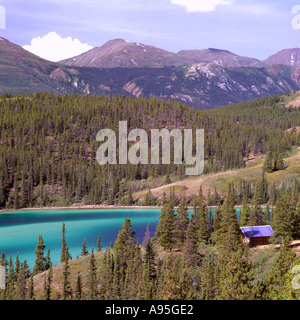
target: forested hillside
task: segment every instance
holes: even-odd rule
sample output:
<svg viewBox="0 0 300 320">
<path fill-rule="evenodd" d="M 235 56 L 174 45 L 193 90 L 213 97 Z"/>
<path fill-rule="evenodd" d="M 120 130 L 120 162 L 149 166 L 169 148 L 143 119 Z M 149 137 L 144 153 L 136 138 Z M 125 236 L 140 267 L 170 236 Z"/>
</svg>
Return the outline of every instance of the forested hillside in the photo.
<svg viewBox="0 0 300 320">
<path fill-rule="evenodd" d="M 0 95 L 0 207 L 5 208 L 15 208 L 51 205 L 68 205 L 72 203 L 99 204 L 132 204 L 133 180 L 136 187 L 141 180 L 162 177 L 167 181 L 172 173 L 173 179 L 182 179 L 185 173 L 184 166 L 174 165 L 112 165 L 100 166 L 96 160 L 96 151 L 100 144 L 96 139 L 96 134 L 100 129 L 109 128 L 117 132 L 120 119 L 128 121 L 128 131 L 134 128 L 141 128 L 146 130 L 166 128 L 189 128 L 205 130 L 205 173 L 215 172 L 244 167 L 249 155 L 266 154 L 269 150 L 281 157 L 293 146 L 299 145 L 299 134 L 292 128 L 300 125 L 300 109 L 283 107 L 292 95 L 271 96 L 211 111 L 199 111 L 174 101 L 166 101 L 161 99 L 141 97 L 137 98 L 120 96 L 108 97 L 73 95 L 60 95 L 41 93 L 30 95 Z"/>
</svg>

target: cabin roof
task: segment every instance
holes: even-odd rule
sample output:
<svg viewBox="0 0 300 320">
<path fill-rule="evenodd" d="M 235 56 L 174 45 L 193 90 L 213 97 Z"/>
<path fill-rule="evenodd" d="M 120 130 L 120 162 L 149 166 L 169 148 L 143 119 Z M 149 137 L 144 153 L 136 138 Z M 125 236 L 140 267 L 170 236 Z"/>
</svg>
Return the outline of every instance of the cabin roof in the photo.
<svg viewBox="0 0 300 320">
<path fill-rule="evenodd" d="M 248 238 L 259 237 L 269 237 L 273 235 L 273 231 L 270 225 L 265 225 L 263 226 L 252 226 L 242 227 L 240 228 L 245 236 Z"/>
</svg>

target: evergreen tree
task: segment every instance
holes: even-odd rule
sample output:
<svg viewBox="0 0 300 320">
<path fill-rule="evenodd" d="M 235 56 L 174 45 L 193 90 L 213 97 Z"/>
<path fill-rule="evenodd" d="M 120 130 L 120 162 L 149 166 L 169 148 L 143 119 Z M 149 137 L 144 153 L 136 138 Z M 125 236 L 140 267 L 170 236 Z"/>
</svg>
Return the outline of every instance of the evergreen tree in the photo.
<svg viewBox="0 0 300 320">
<path fill-rule="evenodd" d="M 101 237 L 102 236 L 98 235 L 97 244 L 97 249 L 96 250 L 98 253 L 102 251 L 103 246 L 101 241 Z"/>
<path fill-rule="evenodd" d="M 165 178 L 165 184 L 170 184 L 171 182 L 169 172 L 169 170 L 167 170 Z"/>
<path fill-rule="evenodd" d="M 295 213 L 294 217 L 294 221 L 293 236 L 294 239 L 300 239 L 300 199 L 299 199 Z"/>
<path fill-rule="evenodd" d="M 88 250 L 86 245 L 86 241 L 84 237 L 84 240 L 82 246 L 81 256 L 85 256 L 88 255 Z"/>
<path fill-rule="evenodd" d="M 51 260 L 50 253 L 50 249 L 48 249 L 47 252 L 47 254 L 45 258 L 45 270 L 48 270 L 50 267 L 52 263 Z"/>
<path fill-rule="evenodd" d="M 62 245 L 60 257 L 60 262 L 63 263 L 69 258 L 67 255 L 67 250 L 66 237 L 65 239 L 66 232 L 65 223 L 63 223 L 62 228 Z"/>
<path fill-rule="evenodd" d="M 166 203 L 161 210 L 160 216 L 159 218 L 159 222 L 157 226 L 155 235 L 158 237 L 159 244 L 165 249 L 163 250 L 169 250 L 171 251 L 174 247 L 175 243 L 173 234 L 174 232 L 174 224 L 175 220 L 174 209 L 173 205 L 170 203 Z"/>
<path fill-rule="evenodd" d="M 174 234 L 174 240 L 178 248 L 182 249 L 183 245 L 185 241 L 185 236 L 189 221 L 188 216 L 188 208 L 185 199 L 183 198 L 180 202 L 179 206 L 177 210 L 177 215 L 175 216 L 174 229 L 173 236 Z"/>
<path fill-rule="evenodd" d="M 218 286 L 219 280 L 218 278 L 219 274 L 217 258 L 216 254 L 210 253 L 205 259 L 203 262 L 203 271 L 201 279 L 201 297 L 200 295 L 201 300 L 213 300 L 216 298 L 218 291 Z"/>
<path fill-rule="evenodd" d="M 222 214 L 221 205 L 220 202 L 216 210 L 215 211 L 213 218 L 212 229 L 212 234 L 211 238 L 213 243 L 216 243 L 219 236 L 219 232 L 221 228 Z"/>
<path fill-rule="evenodd" d="M 19 194 L 18 177 L 16 173 L 14 180 L 14 207 L 15 210 L 19 209 Z"/>
<path fill-rule="evenodd" d="M 272 152 L 270 151 L 268 151 L 266 155 L 266 156 L 263 166 L 263 171 L 269 173 L 273 172 L 273 163 Z"/>
<path fill-rule="evenodd" d="M 48 271 L 47 274 L 44 274 L 44 280 L 45 278 L 44 286 L 43 299 L 46 300 L 50 300 L 51 294 L 51 284 L 53 280 L 53 274 L 52 263 L 51 263 Z"/>
<path fill-rule="evenodd" d="M 300 262 L 300 258 L 298 257 L 293 260 L 290 267 L 287 271 L 283 277 L 284 281 L 285 282 L 281 285 L 279 290 L 274 290 L 270 291 L 273 293 L 270 298 L 274 298 L 274 292 L 277 300 L 300 300 L 300 294 L 299 289 L 300 285 L 298 273 Z"/>
<path fill-rule="evenodd" d="M 22 263 L 17 274 L 16 292 L 15 297 L 16 300 L 25 300 L 26 296 L 26 286 L 25 271 L 24 267 L 25 269 L 24 263 Z"/>
<path fill-rule="evenodd" d="M 96 262 L 94 253 L 94 249 L 92 247 L 91 256 L 90 254 L 89 269 L 88 281 L 89 291 L 89 299 L 92 300 L 96 300 L 97 296 L 97 284 L 96 279 L 97 281 L 96 274 L 97 269 L 96 266 Z"/>
<path fill-rule="evenodd" d="M 223 206 L 222 210 L 223 214 L 220 229 L 218 235 L 218 239 L 217 243 L 222 247 L 225 252 L 233 252 L 237 251 L 240 247 L 242 243 L 241 233 L 238 221 L 236 212 L 234 208 L 234 200 L 233 195 L 231 192 L 228 197 Z"/>
<path fill-rule="evenodd" d="M 45 260 L 44 253 L 45 247 L 44 242 L 42 236 L 42 234 L 40 234 L 38 238 L 38 243 L 35 251 L 36 257 L 35 261 L 35 265 L 33 269 L 33 273 L 36 274 L 44 271 L 45 269 Z"/>
<path fill-rule="evenodd" d="M 144 261 L 147 272 L 148 278 L 151 279 L 156 277 L 156 270 L 157 266 L 156 259 L 157 253 L 156 253 L 152 242 L 151 239 L 148 239 L 145 249 Z"/>
<path fill-rule="evenodd" d="M 156 200 L 151 192 L 151 190 L 149 189 L 145 197 L 143 202 L 143 206 L 152 206 L 156 205 Z"/>
<path fill-rule="evenodd" d="M 133 237 L 136 233 L 132 231 L 132 227 L 130 219 L 125 219 L 125 221 L 123 224 L 122 228 L 119 232 L 116 240 L 114 246 L 114 253 L 115 259 L 118 259 L 118 263 L 122 270 L 126 271 L 131 256 L 133 251 L 135 247 L 135 243 L 134 242 Z"/>
<path fill-rule="evenodd" d="M 269 203 L 268 203 L 263 213 L 263 224 L 266 225 L 270 225 L 271 223 L 271 217 L 270 219 L 271 213 Z"/>
<path fill-rule="evenodd" d="M 33 275 L 31 275 L 29 281 L 27 293 L 27 300 L 34 300 L 34 286 Z"/>
<path fill-rule="evenodd" d="M 251 216 L 251 213 L 250 208 L 245 202 L 242 209 L 242 210 L 240 214 L 240 225 L 241 227 L 246 226 L 250 226 L 251 224 L 250 220 Z"/>
<path fill-rule="evenodd" d="M 268 199 L 268 184 L 263 171 L 262 177 L 256 184 L 254 196 L 254 204 L 262 204 L 267 203 Z"/>
<path fill-rule="evenodd" d="M 245 251 L 245 249 L 240 249 L 236 252 L 231 252 L 227 258 L 227 263 L 222 265 L 222 269 L 220 277 L 218 299 L 223 300 L 252 300 L 254 297 L 254 289 L 252 284 L 254 277 L 252 264 L 248 257 L 248 255 Z"/>
<path fill-rule="evenodd" d="M 293 234 L 294 220 L 294 210 L 293 205 L 291 201 L 291 196 L 288 192 L 284 196 L 277 200 L 276 205 L 273 216 L 272 223 L 272 228 L 275 234 L 270 238 L 275 242 L 281 242 L 283 238 L 289 237 L 291 238 Z"/>
<path fill-rule="evenodd" d="M 197 265 L 199 261 L 199 257 L 197 253 L 197 248 L 198 238 L 196 226 L 195 217 L 193 213 L 190 219 L 186 234 L 186 239 L 184 249 L 184 259 L 187 266 L 188 267 L 195 266 Z"/>
<path fill-rule="evenodd" d="M 143 240 L 141 247 L 142 245 L 142 248 L 145 248 L 147 243 L 150 238 L 150 223 L 147 224 L 149 225 L 147 225 Z"/>
<path fill-rule="evenodd" d="M 261 207 L 258 203 L 255 203 L 254 208 L 252 208 L 250 216 L 249 222 L 248 222 L 250 226 L 259 226 L 264 224 L 264 218 L 263 213 Z"/>
<path fill-rule="evenodd" d="M 201 242 L 207 243 L 209 238 L 208 225 L 208 212 L 207 208 L 202 192 L 202 187 L 200 191 L 201 193 L 198 200 L 198 222 L 198 240 Z"/>
<path fill-rule="evenodd" d="M 126 205 L 130 206 L 134 204 L 134 201 L 132 193 L 131 187 L 129 187 L 127 201 Z"/>
<path fill-rule="evenodd" d="M 76 300 L 81 300 L 82 298 L 82 282 L 80 273 L 78 273 L 76 283 L 75 292 L 75 296 Z"/>
<path fill-rule="evenodd" d="M 15 276 L 14 263 L 13 265 L 12 255 L 10 255 L 8 267 L 8 274 L 6 284 L 6 297 L 8 300 L 13 299 L 15 292 L 15 280 L 16 280 Z"/>
<path fill-rule="evenodd" d="M 283 159 L 282 154 L 278 152 L 275 157 L 274 162 L 273 169 L 274 171 L 283 170 L 285 169 L 285 165 Z"/>
<path fill-rule="evenodd" d="M 293 249 L 289 246 L 291 238 L 287 237 L 282 239 L 282 243 L 280 247 L 280 253 L 275 263 L 272 268 L 270 273 L 267 279 L 267 291 L 265 299 L 274 300 L 278 299 L 281 291 L 285 282 L 285 275 L 291 267 L 296 258 L 296 255 Z"/>
<path fill-rule="evenodd" d="M 63 284 L 62 299 L 65 300 L 70 299 L 72 296 L 72 291 L 70 281 L 70 275 L 69 258 L 69 253 L 68 246 L 66 246 L 65 251 L 65 257 L 66 257 L 63 263 Z"/>
<path fill-rule="evenodd" d="M 221 198 L 219 194 L 218 193 L 216 188 L 214 188 L 214 192 L 213 197 L 212 205 L 216 206 L 220 206 L 219 205 L 221 202 Z"/>
<path fill-rule="evenodd" d="M 275 183 L 274 182 L 271 184 L 269 196 L 270 203 L 271 205 L 275 205 L 277 200 L 277 192 Z"/>
</svg>

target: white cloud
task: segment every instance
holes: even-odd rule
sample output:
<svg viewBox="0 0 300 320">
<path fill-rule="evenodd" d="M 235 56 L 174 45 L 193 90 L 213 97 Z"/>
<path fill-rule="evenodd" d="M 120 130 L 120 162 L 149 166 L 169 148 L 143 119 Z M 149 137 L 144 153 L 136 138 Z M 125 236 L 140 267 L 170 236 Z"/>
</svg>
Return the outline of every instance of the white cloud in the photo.
<svg viewBox="0 0 300 320">
<path fill-rule="evenodd" d="M 45 59 L 56 62 L 61 60 L 75 56 L 85 52 L 93 48 L 93 47 L 87 44 L 83 44 L 77 39 L 72 39 L 71 37 L 63 38 L 55 32 L 49 32 L 46 36 L 34 38 L 31 40 L 31 44 L 23 46 L 24 49 L 29 51 Z"/>
<path fill-rule="evenodd" d="M 171 0 L 171 3 L 185 7 L 186 11 L 190 13 L 193 12 L 210 12 L 215 11 L 218 5 L 228 5 L 232 4 L 235 0 Z"/>
</svg>

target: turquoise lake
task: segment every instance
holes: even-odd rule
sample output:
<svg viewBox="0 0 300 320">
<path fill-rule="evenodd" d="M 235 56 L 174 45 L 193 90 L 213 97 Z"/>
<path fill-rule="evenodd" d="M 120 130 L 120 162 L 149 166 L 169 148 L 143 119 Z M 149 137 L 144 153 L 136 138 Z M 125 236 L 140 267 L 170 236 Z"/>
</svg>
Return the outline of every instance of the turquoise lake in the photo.
<svg viewBox="0 0 300 320">
<path fill-rule="evenodd" d="M 89 251 L 91 251 L 92 247 L 96 248 L 97 239 L 100 234 L 103 246 L 108 247 L 110 243 L 115 241 L 119 230 L 120 230 L 125 219 L 130 218 L 132 225 L 132 229 L 136 232 L 135 241 L 139 238 L 141 244 L 143 240 L 147 225 L 150 223 L 151 236 L 154 235 L 160 213 L 160 209 L 95 209 L 88 210 L 80 209 L 77 210 L 69 209 L 67 210 L 44 210 L 20 211 L 0 213 L 0 255 L 3 251 L 8 258 L 12 253 L 13 260 L 18 252 L 21 262 L 26 259 L 31 270 L 34 265 L 35 255 L 35 250 L 39 234 L 42 234 L 45 246 L 45 255 L 50 248 L 50 256 L 54 265 L 58 264 L 60 260 L 61 240 L 62 235 L 61 231 L 63 222 L 66 227 L 66 241 L 69 247 L 69 252 L 74 260 L 80 254 L 84 237 Z"/>
</svg>

